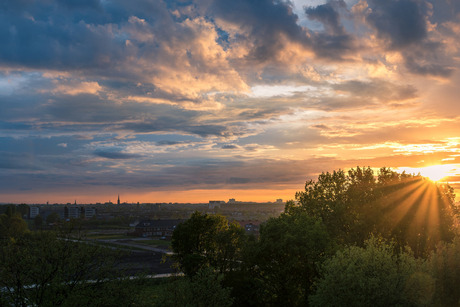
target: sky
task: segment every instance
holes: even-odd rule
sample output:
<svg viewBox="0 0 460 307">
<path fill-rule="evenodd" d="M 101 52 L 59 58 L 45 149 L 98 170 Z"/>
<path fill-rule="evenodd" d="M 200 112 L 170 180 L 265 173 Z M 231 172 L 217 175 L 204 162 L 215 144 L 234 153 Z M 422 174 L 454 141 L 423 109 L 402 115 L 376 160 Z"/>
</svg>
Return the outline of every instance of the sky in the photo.
<svg viewBox="0 0 460 307">
<path fill-rule="evenodd" d="M 355 167 L 389 167 L 398 171 L 417 172 L 427 166 L 448 176 L 443 179 L 460 191 L 460 0 L 313 0 L 309 1 L 233 0 L 116 0 L 17 0 L 0 2 L 0 202 L 52 203 L 116 201 L 118 193 L 122 202 L 205 202 L 212 200 L 274 201 L 278 198 L 293 199 L 309 179 L 314 179 L 322 172 Z"/>
</svg>

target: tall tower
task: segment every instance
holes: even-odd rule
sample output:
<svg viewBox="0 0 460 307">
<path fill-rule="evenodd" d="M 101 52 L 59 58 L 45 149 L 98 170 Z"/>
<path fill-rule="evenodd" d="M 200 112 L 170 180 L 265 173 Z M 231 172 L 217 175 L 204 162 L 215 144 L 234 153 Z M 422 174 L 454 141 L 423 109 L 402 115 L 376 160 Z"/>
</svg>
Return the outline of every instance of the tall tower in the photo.
<svg viewBox="0 0 460 307">
<path fill-rule="evenodd" d="M 120 198 L 118 193 L 118 197 L 117 204 L 120 205 Z"/>
</svg>

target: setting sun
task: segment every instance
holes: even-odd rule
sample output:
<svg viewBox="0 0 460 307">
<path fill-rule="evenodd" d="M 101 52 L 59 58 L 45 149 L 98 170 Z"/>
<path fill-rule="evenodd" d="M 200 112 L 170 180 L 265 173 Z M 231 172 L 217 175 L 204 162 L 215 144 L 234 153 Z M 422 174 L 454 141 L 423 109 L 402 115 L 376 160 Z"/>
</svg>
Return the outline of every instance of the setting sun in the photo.
<svg viewBox="0 0 460 307">
<path fill-rule="evenodd" d="M 439 181 L 452 174 L 452 172 L 457 168 L 453 165 L 449 164 L 444 164 L 446 165 L 433 165 L 425 167 L 417 168 L 402 167 L 398 168 L 399 170 L 404 171 L 407 173 L 417 174 L 419 173 L 423 176 L 428 178 L 433 181 Z"/>
</svg>

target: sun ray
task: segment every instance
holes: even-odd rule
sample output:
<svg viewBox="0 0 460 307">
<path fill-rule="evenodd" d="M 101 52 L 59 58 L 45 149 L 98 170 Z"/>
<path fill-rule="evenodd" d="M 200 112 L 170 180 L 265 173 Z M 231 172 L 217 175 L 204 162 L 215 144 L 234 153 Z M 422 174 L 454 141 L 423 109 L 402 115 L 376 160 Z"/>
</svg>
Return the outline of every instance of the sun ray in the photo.
<svg viewBox="0 0 460 307">
<path fill-rule="evenodd" d="M 427 223 L 429 237 L 430 242 L 429 243 L 433 242 L 437 242 L 440 238 L 440 220 L 439 213 L 438 209 L 439 205 L 436 199 L 437 186 L 430 186 L 428 198 L 429 204 L 429 210 L 427 213 L 427 217 L 428 225 Z"/>
</svg>

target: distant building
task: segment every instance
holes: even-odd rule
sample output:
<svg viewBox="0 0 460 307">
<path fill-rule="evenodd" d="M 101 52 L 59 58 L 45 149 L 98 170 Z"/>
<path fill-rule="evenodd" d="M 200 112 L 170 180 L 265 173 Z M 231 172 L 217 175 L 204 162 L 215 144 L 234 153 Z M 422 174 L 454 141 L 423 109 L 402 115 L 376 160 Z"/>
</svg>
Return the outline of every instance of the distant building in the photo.
<svg viewBox="0 0 460 307">
<path fill-rule="evenodd" d="M 118 197 L 117 204 L 120 205 L 120 196 L 118 194 Z"/>
<path fill-rule="evenodd" d="M 247 234 L 257 236 L 255 237 L 259 236 L 260 226 L 261 222 L 259 221 L 238 221 L 238 222 L 244 229 Z"/>
<path fill-rule="evenodd" d="M 236 203 L 236 202 L 235 198 L 230 198 L 232 199 L 229 199 L 228 203 L 231 204 Z"/>
<path fill-rule="evenodd" d="M 136 225 L 133 233 L 130 233 L 130 235 L 142 237 L 158 237 L 163 238 L 170 239 L 177 225 L 185 220 L 173 219 L 169 220 L 145 220 L 141 221 Z"/>
<path fill-rule="evenodd" d="M 97 212 L 97 209 L 93 207 L 85 207 L 84 210 L 84 215 L 86 219 L 89 219 L 95 216 L 96 216 Z"/>
<path fill-rule="evenodd" d="M 36 216 L 40 214 L 40 208 L 35 206 L 31 207 L 30 208 L 30 219 L 32 219 L 36 217 Z"/>
<path fill-rule="evenodd" d="M 221 205 L 225 204 L 225 201 L 215 200 L 210 200 L 209 203 L 209 209 L 220 208 Z"/>
<path fill-rule="evenodd" d="M 76 219 L 80 218 L 81 214 L 81 208 L 74 206 L 68 208 L 68 213 L 67 218 L 72 219 Z"/>
<path fill-rule="evenodd" d="M 282 204 L 283 203 L 283 199 L 277 199 L 276 202 L 278 204 Z"/>
</svg>

